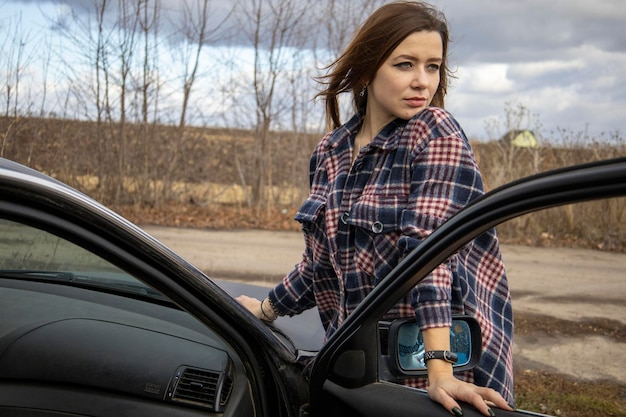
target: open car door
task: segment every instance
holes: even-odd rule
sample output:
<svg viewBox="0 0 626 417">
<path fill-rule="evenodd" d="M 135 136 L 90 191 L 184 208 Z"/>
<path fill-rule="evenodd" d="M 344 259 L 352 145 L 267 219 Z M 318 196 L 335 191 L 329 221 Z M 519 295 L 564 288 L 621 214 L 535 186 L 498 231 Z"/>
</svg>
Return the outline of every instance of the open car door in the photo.
<svg viewBox="0 0 626 417">
<path fill-rule="evenodd" d="M 597 199 L 626 196 L 626 157 L 547 172 L 512 183 L 490 192 L 462 210 L 438 229 L 411 253 L 371 292 L 323 347 L 312 366 L 310 378 L 310 409 L 308 415 L 316 417 L 351 416 L 437 417 L 451 415 L 441 406 L 431 401 L 425 392 L 384 381 L 389 371 L 389 334 L 383 334 L 379 323 L 386 312 L 416 284 L 461 247 L 487 230 L 515 217 L 545 208 Z M 498 416 L 539 415 L 522 411 L 495 410 Z M 472 406 L 463 405 L 464 416 L 476 416 L 480 415 Z"/>
</svg>

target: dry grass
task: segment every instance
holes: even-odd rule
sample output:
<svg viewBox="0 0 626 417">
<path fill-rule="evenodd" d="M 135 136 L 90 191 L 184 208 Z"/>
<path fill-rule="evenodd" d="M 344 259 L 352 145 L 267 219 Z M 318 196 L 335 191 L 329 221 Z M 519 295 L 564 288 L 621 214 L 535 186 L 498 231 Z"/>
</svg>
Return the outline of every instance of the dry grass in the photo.
<svg viewBox="0 0 626 417">
<path fill-rule="evenodd" d="M 229 230 L 238 229 L 281 230 L 300 231 L 300 225 L 293 220 L 296 210 L 281 209 L 277 208 L 269 209 L 253 209 L 244 206 L 230 205 L 218 205 L 202 206 L 187 204 L 168 204 L 166 208 L 141 205 L 126 205 L 112 208 L 123 216 L 136 224 L 191 228 Z"/>
<path fill-rule="evenodd" d="M 515 363 L 515 388 L 516 406 L 521 409 L 558 416 L 571 417 L 626 417 L 626 386 L 613 381 L 585 381 L 575 379 L 569 376 L 547 371 Z M 617 320 L 599 319 L 591 319 L 579 321 L 571 321 L 527 313 L 518 312 L 515 316 L 516 335 L 541 337 L 546 335 L 572 337 L 602 336 L 620 343 L 626 343 L 626 325 Z M 584 357 L 579 361 L 584 367 Z"/>
<path fill-rule="evenodd" d="M 626 387 L 609 381 L 578 381 L 567 376 L 536 370 L 524 370 L 515 373 L 516 397 L 516 408 L 557 416 L 570 417 L 626 417 Z"/>
<path fill-rule="evenodd" d="M 99 125 L 90 122 L 31 118 L 0 118 L 0 148 L 3 156 L 43 171 L 75 187 L 107 205 L 116 207 L 122 213 L 153 212 L 152 216 L 142 216 L 143 221 L 157 217 L 171 225 L 192 223 L 180 218 L 185 211 L 200 216 L 202 227 L 217 228 L 225 227 L 219 218 L 230 218 L 234 206 L 239 213 L 250 212 L 239 221 L 232 220 L 229 227 L 259 227 L 270 228 L 287 227 L 279 215 L 277 225 L 260 226 L 273 222 L 269 218 L 262 222 L 250 220 L 259 215 L 257 209 L 249 209 L 253 200 L 253 185 L 259 176 L 253 156 L 260 151 L 254 139 L 253 132 L 233 129 L 187 128 L 183 131 L 171 126 Z M 616 251 L 626 251 L 626 199 L 617 199 L 573 206 L 561 207 L 517 219 L 497 228 L 503 241 L 542 246 L 561 245 Z M 607 142 L 568 143 L 560 146 L 545 146 L 534 148 L 514 148 L 500 141 L 473 144 L 487 188 L 491 189 L 521 177 L 568 165 L 626 155 L 626 147 L 620 137 Z M 267 145 L 268 158 L 265 173 L 270 185 L 261 191 L 263 212 L 294 212 L 308 193 L 308 158 L 319 136 L 273 132 Z"/>
</svg>

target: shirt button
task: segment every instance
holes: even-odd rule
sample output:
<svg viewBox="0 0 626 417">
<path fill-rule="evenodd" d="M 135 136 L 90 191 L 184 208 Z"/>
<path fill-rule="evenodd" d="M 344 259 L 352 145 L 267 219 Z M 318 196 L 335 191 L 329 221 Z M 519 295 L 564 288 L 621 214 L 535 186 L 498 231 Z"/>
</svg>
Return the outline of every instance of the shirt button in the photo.
<svg viewBox="0 0 626 417">
<path fill-rule="evenodd" d="M 374 233 L 381 233 L 383 230 L 383 225 L 380 221 L 376 221 L 378 222 L 373 223 L 371 228 Z"/>
<path fill-rule="evenodd" d="M 349 214 L 348 212 L 344 212 L 341 216 L 341 221 L 345 224 L 347 224 L 347 219 L 349 218 Z"/>
</svg>

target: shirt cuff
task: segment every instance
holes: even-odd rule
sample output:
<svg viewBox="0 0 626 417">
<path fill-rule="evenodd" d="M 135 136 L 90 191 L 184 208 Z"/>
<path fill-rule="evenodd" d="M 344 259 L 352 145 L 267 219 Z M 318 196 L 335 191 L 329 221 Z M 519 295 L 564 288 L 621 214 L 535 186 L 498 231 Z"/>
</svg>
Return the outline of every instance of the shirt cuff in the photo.
<svg viewBox="0 0 626 417">
<path fill-rule="evenodd" d="M 312 292 L 300 275 L 297 268 L 284 278 L 282 282 L 275 287 L 269 292 L 268 297 L 278 312 L 282 316 L 286 315 L 293 316 L 311 308 L 316 304 Z"/>
</svg>

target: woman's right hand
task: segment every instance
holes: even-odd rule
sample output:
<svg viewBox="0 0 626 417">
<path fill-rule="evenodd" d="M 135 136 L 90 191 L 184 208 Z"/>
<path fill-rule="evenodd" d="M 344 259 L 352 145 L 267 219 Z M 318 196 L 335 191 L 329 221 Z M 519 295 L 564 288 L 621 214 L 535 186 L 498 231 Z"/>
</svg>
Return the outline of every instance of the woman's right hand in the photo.
<svg viewBox="0 0 626 417">
<path fill-rule="evenodd" d="M 451 370 L 440 374 L 429 372 L 429 381 L 428 394 L 431 399 L 439 403 L 455 416 L 462 416 L 463 412 L 457 400 L 471 404 L 480 412 L 485 416 L 492 417 L 496 415 L 491 407 L 492 405 L 507 410 L 512 411 L 513 409 L 498 392 L 490 388 L 482 387 L 458 379 L 453 376 Z"/>
<path fill-rule="evenodd" d="M 250 311 L 253 315 L 267 323 L 273 322 L 277 317 L 272 310 L 269 305 L 266 299 L 262 301 L 255 298 L 244 295 L 241 295 L 236 298 L 236 300 Z M 265 302 L 265 306 L 263 305 Z"/>
</svg>

